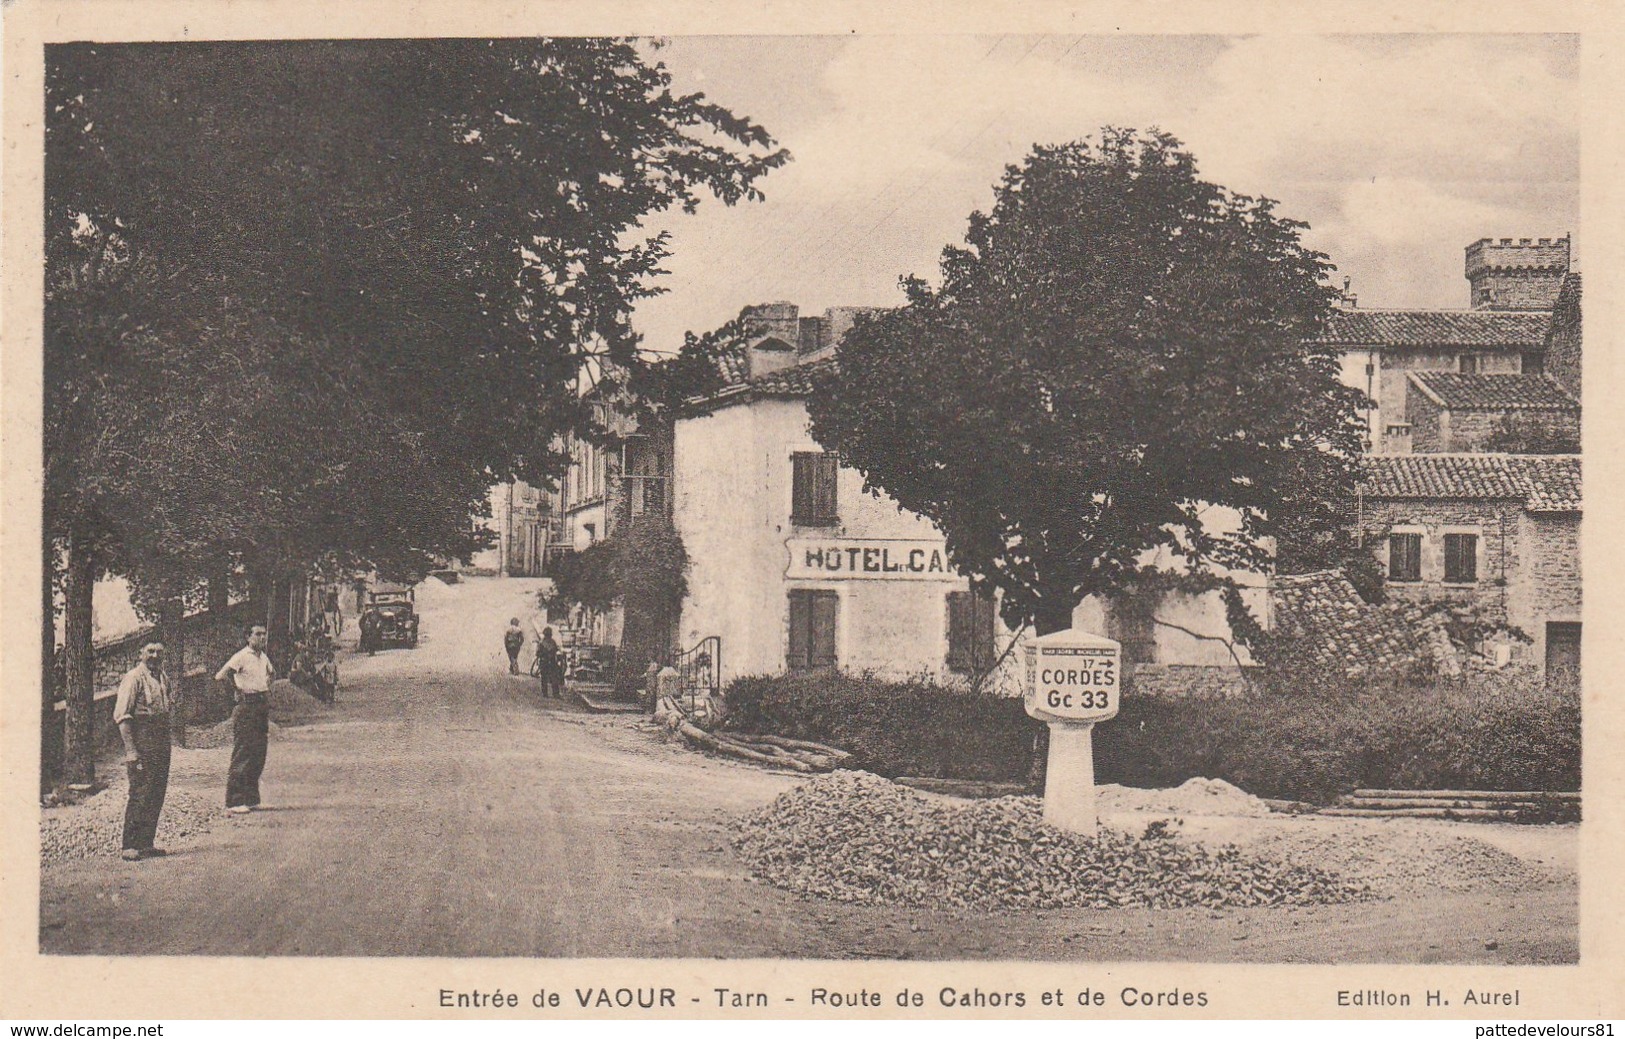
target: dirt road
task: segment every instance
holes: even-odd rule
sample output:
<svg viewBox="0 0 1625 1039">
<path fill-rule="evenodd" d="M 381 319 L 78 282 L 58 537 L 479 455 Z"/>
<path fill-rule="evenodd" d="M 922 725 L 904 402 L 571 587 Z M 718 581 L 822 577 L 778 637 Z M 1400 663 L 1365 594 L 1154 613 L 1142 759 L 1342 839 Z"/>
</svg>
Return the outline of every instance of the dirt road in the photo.
<svg viewBox="0 0 1625 1039">
<path fill-rule="evenodd" d="M 340 700 L 333 708 L 306 702 L 280 709 L 263 788 L 271 810 L 214 820 L 209 831 L 171 844 L 168 858 L 132 864 L 105 856 L 42 866 L 40 944 L 46 953 L 89 954 L 632 957 L 736 957 L 1339 962 L 1573 962 L 1578 956 L 1575 883 L 1457 893 L 1433 891 L 1376 903 L 1300 909 L 1063 911 L 996 916 L 807 902 L 751 879 L 727 842 L 728 821 L 767 802 L 797 780 L 700 755 L 664 742 L 655 727 L 635 716 L 604 716 L 541 700 L 534 680 L 507 676 L 500 635 L 509 616 L 525 614 L 534 581 L 478 580 L 420 591 L 424 638 L 420 648 L 346 660 Z M 221 801 L 227 750 L 177 750 L 172 788 Z M 1571 862 L 1574 830 L 1504 834 L 1497 840 L 1534 856 Z"/>
</svg>

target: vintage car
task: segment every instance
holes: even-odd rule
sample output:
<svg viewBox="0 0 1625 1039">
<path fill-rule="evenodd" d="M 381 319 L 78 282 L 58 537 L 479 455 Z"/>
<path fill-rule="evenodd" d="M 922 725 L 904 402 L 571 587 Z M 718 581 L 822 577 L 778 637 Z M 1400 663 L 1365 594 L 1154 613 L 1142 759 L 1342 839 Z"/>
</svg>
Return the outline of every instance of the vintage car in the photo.
<svg viewBox="0 0 1625 1039">
<path fill-rule="evenodd" d="M 399 590 L 376 590 L 368 594 L 368 609 L 377 615 L 376 630 L 372 633 L 370 643 L 364 628 L 361 649 L 368 651 L 395 645 L 404 645 L 410 648 L 416 647 L 419 640 L 419 621 L 415 611 L 415 598 L 412 590 L 408 588 Z"/>
</svg>

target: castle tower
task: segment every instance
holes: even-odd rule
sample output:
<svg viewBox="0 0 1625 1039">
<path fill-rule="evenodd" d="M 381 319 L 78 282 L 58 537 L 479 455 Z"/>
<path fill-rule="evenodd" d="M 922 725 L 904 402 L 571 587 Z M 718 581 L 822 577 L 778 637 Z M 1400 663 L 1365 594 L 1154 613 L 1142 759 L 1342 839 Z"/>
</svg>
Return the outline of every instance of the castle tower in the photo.
<svg viewBox="0 0 1625 1039">
<path fill-rule="evenodd" d="M 1554 304 L 1570 262 L 1570 238 L 1566 235 L 1558 238 L 1481 239 L 1465 248 L 1465 274 L 1471 285 L 1471 308 L 1477 310 L 1550 310 Z"/>
</svg>

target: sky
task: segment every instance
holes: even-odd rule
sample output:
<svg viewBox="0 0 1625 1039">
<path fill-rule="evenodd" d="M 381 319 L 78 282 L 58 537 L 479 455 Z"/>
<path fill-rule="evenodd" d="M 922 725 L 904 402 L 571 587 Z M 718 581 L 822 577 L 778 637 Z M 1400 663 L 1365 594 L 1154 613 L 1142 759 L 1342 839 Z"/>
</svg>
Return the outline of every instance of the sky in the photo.
<svg viewBox="0 0 1625 1039">
<path fill-rule="evenodd" d="M 833 305 L 898 305 L 898 278 L 912 273 L 936 282 L 941 249 L 962 241 L 970 212 L 991 207 L 995 182 L 1034 146 L 1096 136 L 1102 126 L 1157 127 L 1181 139 L 1196 157 L 1200 175 L 1237 192 L 1279 200 L 1278 214 L 1308 223 L 1303 240 L 1331 258 L 1364 307 L 1466 307 L 1462 248 L 1481 237 L 1552 237 L 1571 232 L 1579 249 L 1579 62 L 1577 37 L 1549 35 L 1219 36 L 862 36 L 807 37 L 673 37 L 650 55 L 669 69 L 677 89 L 697 92 L 762 124 L 794 158 L 760 182 L 767 201 L 728 207 L 712 202 L 694 215 L 664 214 L 648 225 L 673 234 L 665 295 L 640 303 L 634 321 L 650 350 L 673 350 L 685 332 L 714 329 L 750 303 L 785 300 L 814 315 Z"/>
</svg>

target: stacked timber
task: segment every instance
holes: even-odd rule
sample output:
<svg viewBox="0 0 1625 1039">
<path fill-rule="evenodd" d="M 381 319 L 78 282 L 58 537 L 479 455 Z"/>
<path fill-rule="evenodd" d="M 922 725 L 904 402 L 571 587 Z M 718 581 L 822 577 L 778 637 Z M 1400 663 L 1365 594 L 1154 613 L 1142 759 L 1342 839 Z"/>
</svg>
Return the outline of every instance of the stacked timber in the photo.
<svg viewBox="0 0 1625 1039">
<path fill-rule="evenodd" d="M 768 766 L 803 773 L 831 772 L 851 757 L 847 752 L 817 742 L 760 734 L 709 732 L 702 728 L 674 697 L 663 696 L 658 699 L 655 716 L 657 722 L 695 748 Z"/>
<path fill-rule="evenodd" d="M 1360 789 L 1341 798 L 1337 806 L 1322 809 L 1320 814 L 1337 816 L 1435 818 L 1494 821 L 1563 820 L 1579 819 L 1581 794 L 1575 792 Z"/>
</svg>

